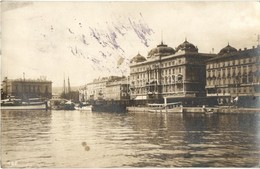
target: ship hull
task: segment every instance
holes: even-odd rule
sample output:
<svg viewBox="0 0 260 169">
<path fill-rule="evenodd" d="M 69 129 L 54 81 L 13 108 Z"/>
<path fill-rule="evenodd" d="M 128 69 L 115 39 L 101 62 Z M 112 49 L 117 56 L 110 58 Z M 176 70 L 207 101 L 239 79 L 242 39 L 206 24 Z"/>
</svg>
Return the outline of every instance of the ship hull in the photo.
<svg viewBox="0 0 260 169">
<path fill-rule="evenodd" d="M 1 106 L 1 110 L 47 110 L 47 105 L 45 104 L 42 104 L 38 105 L 20 105 L 14 106 L 16 105 L 10 106 L 4 106 L 6 105 Z"/>
</svg>

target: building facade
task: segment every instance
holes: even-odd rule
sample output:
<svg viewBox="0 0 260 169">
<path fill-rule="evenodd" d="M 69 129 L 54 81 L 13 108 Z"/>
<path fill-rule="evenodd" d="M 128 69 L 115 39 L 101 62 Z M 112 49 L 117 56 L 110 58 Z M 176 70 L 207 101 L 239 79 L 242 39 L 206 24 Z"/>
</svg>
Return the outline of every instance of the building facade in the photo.
<svg viewBox="0 0 260 169">
<path fill-rule="evenodd" d="M 51 99 L 52 97 L 52 82 L 47 80 L 46 79 L 45 77 L 41 77 L 41 78 L 36 80 L 26 79 L 9 79 L 6 77 L 3 81 L 2 85 L 3 95 L 4 98 L 8 98 L 10 96 L 14 96 L 17 98 L 23 99 L 34 98 L 46 98 Z"/>
<path fill-rule="evenodd" d="M 78 89 L 79 95 L 79 101 L 81 102 L 85 102 L 87 99 L 87 86 L 83 86 L 85 87 L 82 87 Z"/>
<path fill-rule="evenodd" d="M 87 84 L 87 100 L 101 100 L 105 98 L 106 82 L 108 81 L 108 77 L 102 77 L 104 78 L 94 79 L 93 82 Z"/>
<path fill-rule="evenodd" d="M 206 66 L 206 89 L 208 97 L 215 97 L 220 105 L 229 105 L 236 101 L 241 100 L 239 105 L 244 106 L 254 106 L 252 105 L 254 101 L 250 103 L 246 101 L 255 100 L 256 103 L 260 94 L 260 84 L 259 86 L 260 78 L 260 46 L 254 47 L 250 49 L 245 48 L 242 50 L 240 49 L 238 50 L 228 44 L 225 48 L 221 49 L 217 57 L 208 60 Z"/>
<path fill-rule="evenodd" d="M 205 61 L 216 56 L 215 54 L 211 54 L 199 53 L 198 48 L 186 40 L 175 49 L 174 49 L 162 43 L 148 53 L 147 59 L 139 54 L 132 59 L 130 63 L 130 83 L 131 99 L 136 100 L 162 100 L 163 97 L 172 98 L 189 98 L 204 97 L 206 96 L 205 87 L 206 81 L 205 74 L 206 70 Z"/>
<path fill-rule="evenodd" d="M 128 100 L 130 99 L 129 86 L 129 82 L 128 84 L 129 78 L 130 77 L 123 77 L 113 80 L 107 82 L 106 86 L 106 90 L 105 99 L 108 100 Z"/>
<path fill-rule="evenodd" d="M 121 90 L 121 89 L 126 87 L 126 82 L 124 78 L 117 76 L 108 76 L 110 77 L 105 77 L 97 79 L 94 79 L 93 82 L 87 84 L 85 94 L 86 92 L 86 100 L 101 100 L 112 99 L 116 100 L 117 99 L 122 98 L 122 96 L 120 96 Z M 124 97 L 128 97 L 124 95 L 123 98 Z M 119 89 L 117 92 L 116 89 Z M 124 90 L 126 90 L 125 88 Z"/>
</svg>

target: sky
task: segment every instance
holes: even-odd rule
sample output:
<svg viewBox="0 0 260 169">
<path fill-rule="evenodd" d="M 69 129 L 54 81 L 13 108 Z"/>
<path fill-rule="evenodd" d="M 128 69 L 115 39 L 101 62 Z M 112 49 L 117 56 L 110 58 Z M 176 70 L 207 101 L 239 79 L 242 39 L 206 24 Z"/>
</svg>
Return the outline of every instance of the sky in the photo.
<svg viewBox="0 0 260 169">
<path fill-rule="evenodd" d="M 2 42 L 1 79 L 6 76 L 11 79 L 22 78 L 24 72 L 26 78 L 36 79 L 41 76 L 45 76 L 53 82 L 53 86 L 62 86 L 64 77 L 70 79 L 71 86 L 82 86 L 96 78 L 113 75 L 121 76 L 124 75 L 129 75 L 129 63 L 131 59 L 139 53 L 147 58 L 148 52 L 162 41 L 169 46 L 175 48 L 179 45 L 184 42 L 185 38 L 190 42 L 197 46 L 200 53 L 217 53 L 228 44 L 236 48 L 250 48 L 257 45 L 257 35 L 260 34 L 260 2 L 250 2 L 14 2 L 10 3 L 6 2 L 2 2 Z"/>
</svg>

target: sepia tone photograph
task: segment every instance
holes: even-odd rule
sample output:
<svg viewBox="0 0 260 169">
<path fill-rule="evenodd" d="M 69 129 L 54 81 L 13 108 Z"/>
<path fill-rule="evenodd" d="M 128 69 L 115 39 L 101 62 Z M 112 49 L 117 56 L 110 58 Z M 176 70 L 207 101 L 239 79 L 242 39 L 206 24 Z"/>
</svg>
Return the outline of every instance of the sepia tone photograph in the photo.
<svg viewBox="0 0 260 169">
<path fill-rule="evenodd" d="M 19 1 L 6 0 L 1 3 L 0 33 L 1 81 L 1 168 L 135 168 L 226 167 L 260 167 L 260 1 L 164 1 L 91 1 Z"/>
</svg>

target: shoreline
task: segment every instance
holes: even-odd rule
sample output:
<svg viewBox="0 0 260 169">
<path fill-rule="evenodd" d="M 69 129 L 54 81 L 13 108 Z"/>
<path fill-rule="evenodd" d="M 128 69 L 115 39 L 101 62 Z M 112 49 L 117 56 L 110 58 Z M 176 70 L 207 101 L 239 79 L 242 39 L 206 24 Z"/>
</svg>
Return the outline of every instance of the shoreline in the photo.
<svg viewBox="0 0 260 169">
<path fill-rule="evenodd" d="M 235 114 L 240 113 L 238 114 L 247 113 L 260 113 L 260 108 L 239 108 L 221 107 L 205 107 L 206 110 L 213 110 L 214 114 L 223 114 L 221 113 L 228 114 Z M 199 107 L 183 107 L 183 113 L 195 113 L 202 114 L 206 113 L 204 109 L 205 108 Z M 148 112 L 148 107 L 128 107 L 126 108 L 127 112 L 131 113 Z"/>
</svg>

